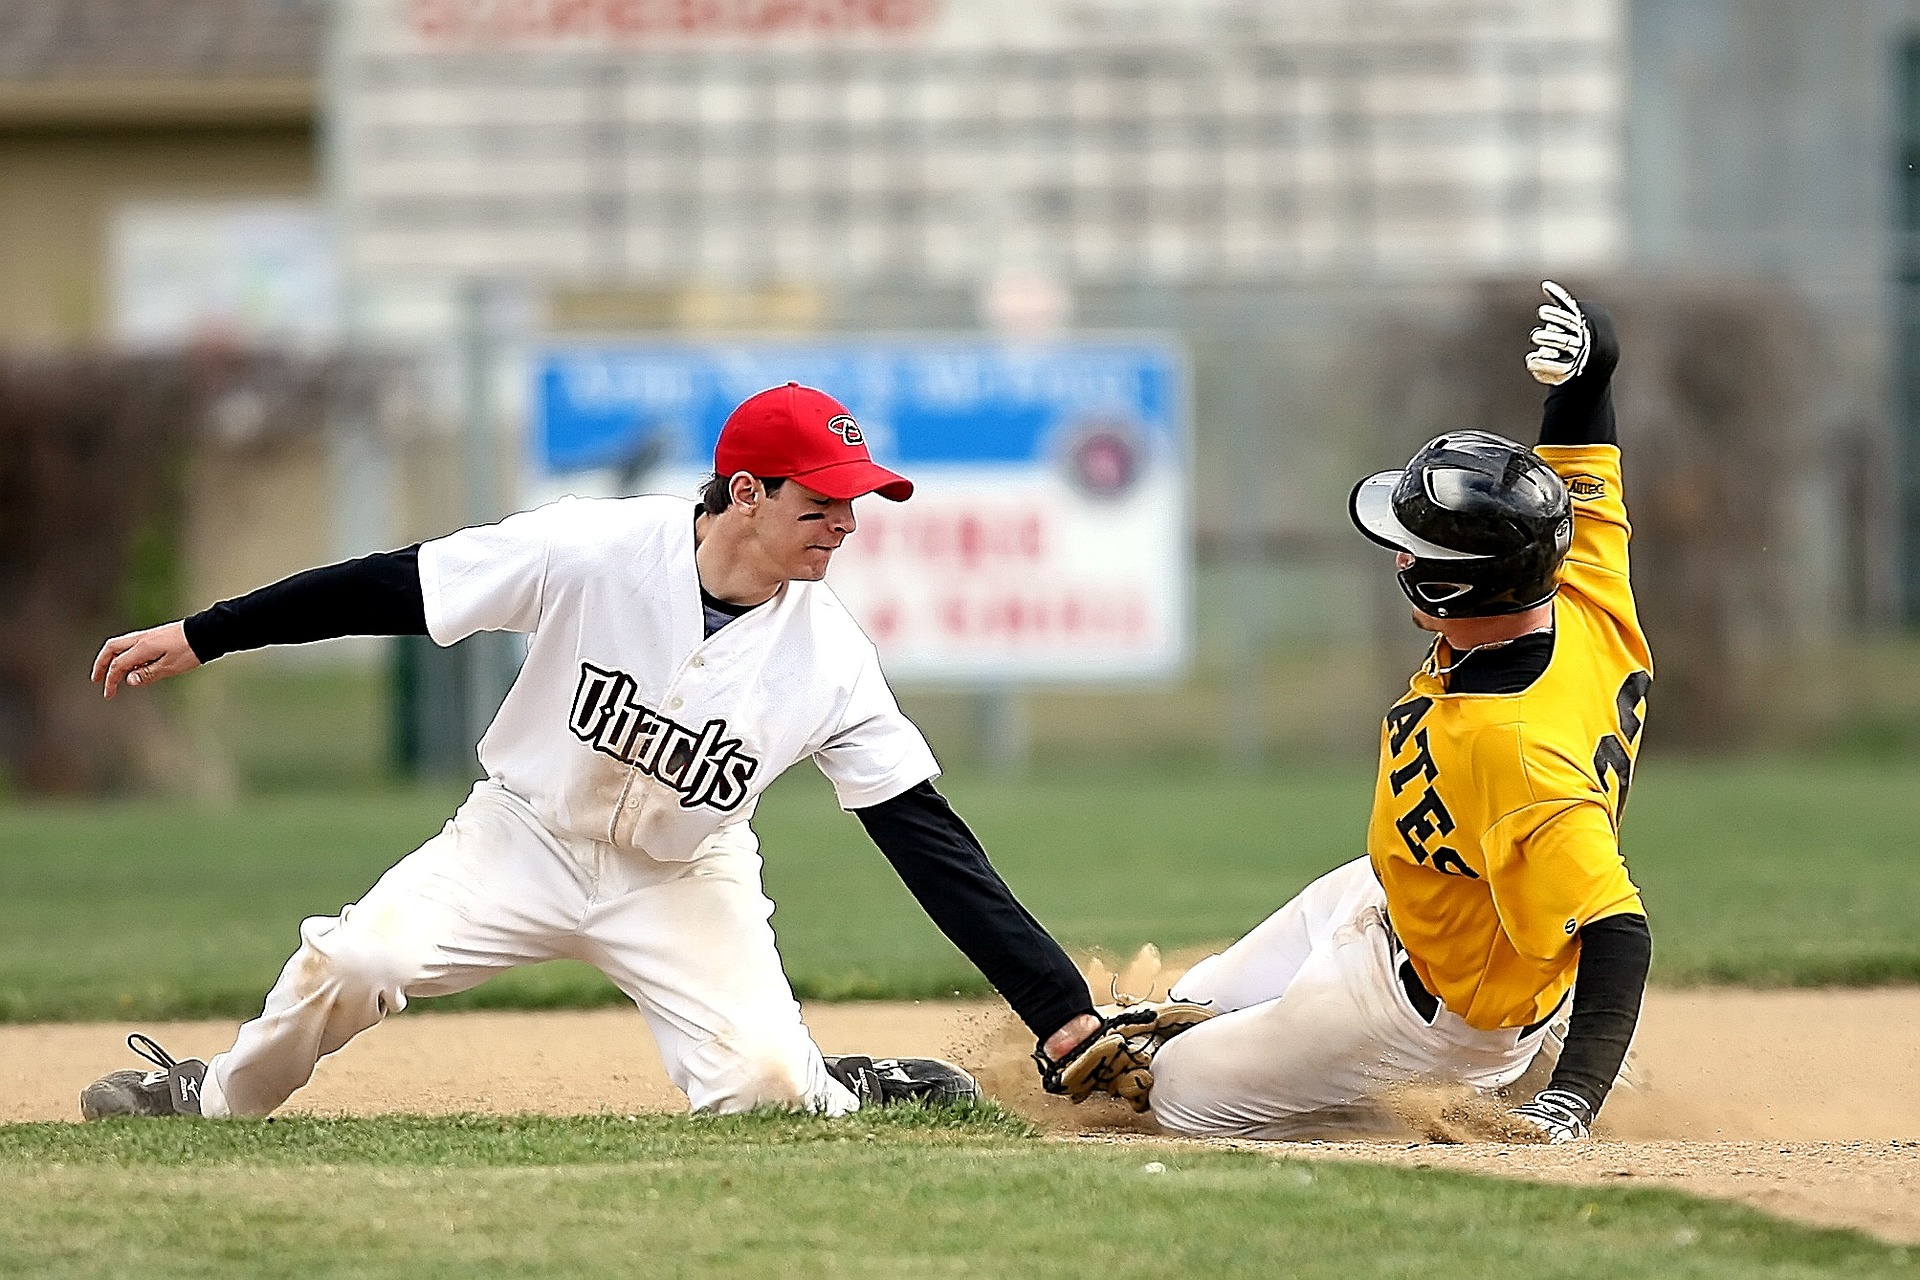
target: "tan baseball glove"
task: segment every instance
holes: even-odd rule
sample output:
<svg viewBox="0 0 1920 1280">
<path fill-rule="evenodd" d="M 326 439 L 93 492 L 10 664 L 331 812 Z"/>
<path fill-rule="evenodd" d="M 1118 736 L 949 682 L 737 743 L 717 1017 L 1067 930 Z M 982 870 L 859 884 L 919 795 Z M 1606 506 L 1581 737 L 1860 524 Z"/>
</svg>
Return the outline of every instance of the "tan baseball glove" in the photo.
<svg viewBox="0 0 1920 1280">
<path fill-rule="evenodd" d="M 1098 1091 L 1127 1101 L 1135 1111 L 1145 1112 L 1153 1082 L 1151 1063 L 1159 1048 L 1175 1035 L 1216 1015 L 1216 1009 L 1186 1001 L 1138 1001 L 1095 1008 L 1101 1026 L 1060 1060 L 1051 1059 L 1041 1046 L 1033 1053 L 1045 1090 L 1080 1103 Z"/>
</svg>

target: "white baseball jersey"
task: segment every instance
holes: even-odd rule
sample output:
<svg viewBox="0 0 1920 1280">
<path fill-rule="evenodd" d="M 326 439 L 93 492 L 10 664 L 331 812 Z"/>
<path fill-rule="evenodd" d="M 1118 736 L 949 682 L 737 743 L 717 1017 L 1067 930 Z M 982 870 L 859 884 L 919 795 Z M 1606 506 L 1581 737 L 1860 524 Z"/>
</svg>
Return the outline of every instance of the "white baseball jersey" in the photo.
<svg viewBox="0 0 1920 1280">
<path fill-rule="evenodd" d="M 716 829 L 748 818 L 765 786 L 793 763 L 810 755 L 833 784 L 843 809 L 881 803 L 938 774 L 939 768 L 920 731 L 897 709 L 872 644 L 825 583 L 791 581 L 771 600 L 706 638 L 695 559 L 694 504 L 669 496 L 618 499 L 570 499 L 422 544 L 419 560 L 428 632 L 443 646 L 485 629 L 530 633 L 528 658 L 478 749 L 486 774 L 523 798 L 554 830 L 637 849 L 660 861 L 691 861 Z"/>
</svg>

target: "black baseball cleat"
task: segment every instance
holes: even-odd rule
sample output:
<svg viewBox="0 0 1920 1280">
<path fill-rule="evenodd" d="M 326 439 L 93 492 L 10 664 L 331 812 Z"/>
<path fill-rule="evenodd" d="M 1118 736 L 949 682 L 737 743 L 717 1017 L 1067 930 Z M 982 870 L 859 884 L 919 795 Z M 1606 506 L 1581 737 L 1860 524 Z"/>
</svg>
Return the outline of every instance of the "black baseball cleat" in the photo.
<svg viewBox="0 0 1920 1280">
<path fill-rule="evenodd" d="M 857 1055 L 824 1058 L 828 1071 L 857 1097 L 862 1107 L 906 1104 L 943 1105 L 978 1102 L 982 1097 L 979 1085 L 969 1073 L 945 1061 L 927 1058 L 873 1058 Z"/>
<path fill-rule="evenodd" d="M 147 1036 L 136 1033 L 128 1037 L 128 1047 L 160 1068 L 154 1071 L 117 1070 L 88 1086 L 80 1096 L 80 1107 L 84 1120 L 121 1116 L 201 1115 L 201 1088 L 208 1065 L 199 1059 L 175 1060 Z"/>
</svg>

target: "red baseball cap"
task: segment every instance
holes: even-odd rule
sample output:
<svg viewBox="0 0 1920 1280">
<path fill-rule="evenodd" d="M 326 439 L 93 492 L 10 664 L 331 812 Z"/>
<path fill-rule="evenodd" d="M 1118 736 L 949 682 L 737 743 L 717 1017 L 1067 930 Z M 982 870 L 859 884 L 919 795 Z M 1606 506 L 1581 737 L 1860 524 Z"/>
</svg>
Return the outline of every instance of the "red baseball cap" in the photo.
<svg viewBox="0 0 1920 1280">
<path fill-rule="evenodd" d="M 837 400 L 818 390 L 791 382 L 750 396 L 731 413 L 719 435 L 714 458 L 715 471 L 725 477 L 744 471 L 759 477 L 792 479 L 829 498 L 851 499 L 875 492 L 894 502 L 907 500 L 913 492 L 913 482 L 872 462 L 863 434 L 849 411 Z"/>
</svg>

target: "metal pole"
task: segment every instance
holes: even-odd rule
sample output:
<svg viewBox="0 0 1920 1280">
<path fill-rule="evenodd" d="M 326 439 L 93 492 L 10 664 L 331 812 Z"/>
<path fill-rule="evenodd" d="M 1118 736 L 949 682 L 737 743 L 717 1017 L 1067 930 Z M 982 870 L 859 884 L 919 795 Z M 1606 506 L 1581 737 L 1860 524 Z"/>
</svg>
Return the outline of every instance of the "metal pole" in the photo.
<svg viewBox="0 0 1920 1280">
<path fill-rule="evenodd" d="M 1025 695 L 1021 689 L 1011 684 L 1000 684 L 981 690 L 975 698 L 976 733 L 981 762 L 991 773 L 1009 776 L 1023 769 L 1030 757 L 1030 732 Z"/>
<path fill-rule="evenodd" d="M 466 518 L 469 524 L 489 523 L 499 515 L 499 489 L 497 446 L 495 438 L 496 409 L 492 393 L 493 368 L 496 356 L 494 336 L 494 287 L 486 280 L 468 279 L 461 286 L 463 416 L 463 448 Z"/>
<path fill-rule="evenodd" d="M 501 290 L 491 281 L 468 278 L 461 286 L 464 475 L 467 524 L 488 524 L 501 516 L 501 492 L 494 379 L 500 352 L 497 330 Z M 466 744 L 477 744 L 500 704 L 511 679 L 510 635 L 482 632 L 465 642 Z"/>
<path fill-rule="evenodd" d="M 1228 419 L 1225 425 L 1231 445 L 1233 493 L 1239 513 L 1229 525 L 1228 547 L 1232 626 L 1226 712 L 1222 719 L 1225 730 L 1224 752 L 1230 765 L 1249 772 L 1261 766 L 1265 755 L 1264 693 L 1264 641 L 1266 608 L 1263 596 L 1261 531 L 1264 520 L 1261 486 L 1261 338 L 1256 335 L 1231 341 L 1229 346 L 1242 348 L 1233 362 L 1232 383 L 1225 399 Z"/>
<path fill-rule="evenodd" d="M 321 96 L 316 117 L 320 188 L 337 290 L 333 386 L 328 405 L 327 440 L 330 477 L 331 545 L 336 559 L 356 557 L 394 545 L 397 478 L 392 445 L 376 405 L 379 372 L 367 331 L 367 283 L 360 278 L 353 255 L 360 203 L 351 184 L 355 121 L 352 112 L 358 100 L 352 89 L 361 18 L 357 0 L 333 0 L 327 7 L 320 68 Z M 428 723 L 426 692 L 433 684 L 423 637 L 396 637 L 386 641 L 382 658 L 388 669 L 389 764 L 404 776 L 439 767 L 436 748 L 440 737 Z"/>
<path fill-rule="evenodd" d="M 372 364 L 363 333 L 363 289 L 354 272 L 350 252 L 355 201 L 347 185 L 350 166 L 344 157 L 352 144 L 348 89 L 356 12 L 350 0 L 337 0 L 330 12 L 322 50 L 322 99 L 318 115 L 320 184 L 337 279 L 335 355 L 337 370 L 328 407 L 328 429 L 333 553 L 341 559 L 363 555 L 389 546 L 393 516 L 393 464 L 382 427 L 373 408 Z"/>
</svg>

